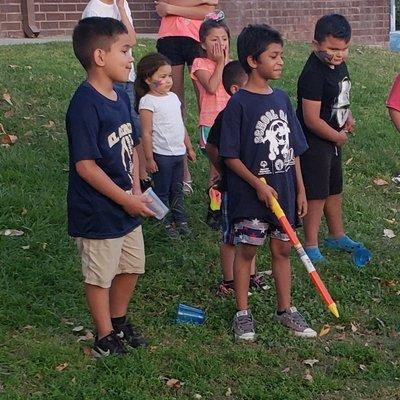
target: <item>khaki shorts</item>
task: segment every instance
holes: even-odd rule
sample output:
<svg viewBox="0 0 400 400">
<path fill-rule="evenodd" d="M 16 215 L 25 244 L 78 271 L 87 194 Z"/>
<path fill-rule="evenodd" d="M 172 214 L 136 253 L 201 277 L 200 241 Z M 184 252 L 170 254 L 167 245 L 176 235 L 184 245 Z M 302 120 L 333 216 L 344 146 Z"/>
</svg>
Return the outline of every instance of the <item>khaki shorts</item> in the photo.
<svg viewBox="0 0 400 400">
<path fill-rule="evenodd" d="M 85 279 L 85 283 L 106 288 L 110 287 L 113 279 L 116 275 L 125 273 L 138 274 L 143 274 L 145 270 L 144 267 L 145 263 L 144 244 L 141 225 L 130 233 L 120 238 L 108 239 L 90 239 L 78 237 L 76 241 L 82 264 L 82 272 Z"/>
</svg>

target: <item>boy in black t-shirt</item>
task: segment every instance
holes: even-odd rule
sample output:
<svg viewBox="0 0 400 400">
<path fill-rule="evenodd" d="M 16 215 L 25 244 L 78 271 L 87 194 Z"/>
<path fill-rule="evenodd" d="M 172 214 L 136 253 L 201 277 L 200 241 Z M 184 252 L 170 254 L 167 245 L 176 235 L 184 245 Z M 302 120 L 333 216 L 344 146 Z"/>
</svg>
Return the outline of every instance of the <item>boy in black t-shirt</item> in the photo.
<svg viewBox="0 0 400 400">
<path fill-rule="evenodd" d="M 298 103 L 297 114 L 306 136 L 310 148 L 301 157 L 302 172 L 308 204 L 308 212 L 304 219 L 305 245 L 305 251 L 313 262 L 324 261 L 318 246 L 318 236 L 322 214 L 325 214 L 330 235 L 325 240 L 325 246 L 350 252 L 362 246 L 345 235 L 342 218 L 342 179 L 341 148 L 347 140 L 349 132 L 354 131 L 354 120 L 349 108 L 349 93 L 351 85 L 345 60 L 348 55 L 348 48 L 351 35 L 351 28 L 346 18 L 338 14 L 330 14 L 319 19 L 316 24 L 313 45 L 314 51 L 309 57 L 298 80 Z"/>
<path fill-rule="evenodd" d="M 270 87 L 267 81 L 279 79 L 282 71 L 283 41 L 280 34 L 266 25 L 250 25 L 243 29 L 237 40 L 238 56 L 241 64 L 248 76 L 248 82 L 229 101 L 223 116 L 220 146 L 220 154 L 226 164 L 227 185 L 229 197 L 228 216 L 234 227 L 234 243 L 236 247 L 234 263 L 234 281 L 236 305 L 237 311 L 234 318 L 233 327 L 236 340 L 255 341 L 254 321 L 248 306 L 248 294 L 251 266 L 258 246 L 262 245 L 269 235 L 273 272 L 277 294 L 277 308 L 273 318 L 299 337 L 316 337 L 316 332 L 310 328 L 305 320 L 295 307 L 291 307 L 291 271 L 289 258 L 291 247 L 288 237 L 281 229 L 278 221 L 269 207 L 273 196 L 278 198 L 293 228 L 297 225 L 299 219 L 308 211 L 298 156 L 308 148 L 301 128 L 292 107 L 290 100 L 285 92 Z M 266 177 L 267 186 L 259 179 Z"/>
<path fill-rule="evenodd" d="M 228 296 L 234 294 L 233 268 L 233 263 L 235 251 L 233 240 L 233 228 L 229 221 L 228 212 L 228 197 L 225 168 L 224 162 L 220 162 L 219 153 L 221 131 L 224 109 L 217 116 L 213 125 L 210 130 L 206 146 L 207 155 L 219 174 L 220 180 L 218 184 L 218 188 L 221 193 L 221 227 L 222 233 L 220 249 L 220 259 L 222 276 L 222 280 L 219 285 L 217 294 L 221 296 Z M 248 78 L 239 61 L 235 60 L 230 62 L 224 67 L 222 79 L 223 84 L 226 91 L 231 96 L 247 83 Z M 257 274 L 255 268 L 255 258 L 252 263 L 250 282 L 250 288 L 257 290 L 263 290 L 265 284 L 262 276 Z"/>
<path fill-rule="evenodd" d="M 86 299 L 97 331 L 92 353 L 96 357 L 126 353 L 124 343 L 133 347 L 146 346 L 145 340 L 126 318 L 128 304 L 139 275 L 144 273 L 144 246 L 140 222 L 136 216 L 155 216 L 145 205 L 147 200 L 141 197 L 138 172 L 138 160 L 135 148 L 138 142 L 132 127 L 129 99 L 125 92 L 113 91 L 113 83 L 127 81 L 132 64 L 132 58 L 129 52 L 131 46 L 127 30 L 119 20 L 94 17 L 81 20 L 74 29 L 73 44 L 75 54 L 87 72 L 87 79 L 79 86 L 71 100 L 67 113 L 66 120 L 69 148 L 69 180 L 67 200 L 68 210 L 68 231 L 76 240 L 82 263 L 82 270 L 85 280 Z"/>
</svg>

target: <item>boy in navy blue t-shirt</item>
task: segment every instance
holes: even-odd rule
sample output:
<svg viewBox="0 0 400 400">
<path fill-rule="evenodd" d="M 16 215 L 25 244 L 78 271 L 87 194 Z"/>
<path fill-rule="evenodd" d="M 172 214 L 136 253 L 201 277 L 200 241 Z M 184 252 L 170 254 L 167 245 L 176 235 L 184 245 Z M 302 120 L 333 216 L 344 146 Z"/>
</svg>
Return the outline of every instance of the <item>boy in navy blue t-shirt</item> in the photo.
<svg viewBox="0 0 400 400">
<path fill-rule="evenodd" d="M 137 215 L 146 216 L 154 215 L 147 207 L 145 198 L 140 197 L 137 154 L 134 148 L 138 142 L 132 128 L 129 99 L 125 93 L 113 90 L 113 83 L 126 81 L 132 66 L 132 58 L 129 52 L 131 47 L 127 30 L 121 22 L 114 19 L 93 17 L 81 20 L 74 29 L 73 44 L 75 54 L 87 72 L 87 79 L 77 89 L 70 103 L 66 118 L 69 149 L 70 168 L 67 200 L 68 210 L 68 231 L 76 240 L 82 263 L 82 269 L 85 280 L 86 297 L 97 332 L 92 354 L 97 357 L 126 353 L 124 343 L 133 347 L 146 346 L 145 340 L 126 318 L 127 307 L 139 275 L 144 273 L 144 247 L 141 227 Z"/>
<path fill-rule="evenodd" d="M 294 228 L 307 211 L 307 205 L 298 156 L 307 149 L 306 141 L 287 94 L 280 90 L 271 88 L 267 81 L 278 79 L 282 71 L 283 40 L 278 32 L 264 25 L 250 25 L 242 30 L 237 42 L 239 60 L 249 77 L 247 84 L 232 96 L 224 112 L 220 145 L 220 154 L 227 166 L 227 184 L 229 196 L 228 215 L 234 226 L 234 242 L 236 246 L 234 265 L 234 281 L 237 312 L 233 324 L 235 340 L 255 341 L 254 322 L 248 306 L 248 294 L 251 264 L 258 246 L 262 245 L 269 235 L 273 274 L 275 281 L 277 296 L 277 309 L 274 315 L 274 319 L 301 337 L 316 337 L 316 332 L 310 328 L 305 320 L 295 307 L 291 307 L 291 272 L 289 258 L 291 247 L 288 236 L 279 228 L 279 223 L 269 207 L 271 203 L 272 196 L 277 197 L 291 224 Z M 268 184 L 261 182 L 260 177 L 265 177 Z"/>
</svg>

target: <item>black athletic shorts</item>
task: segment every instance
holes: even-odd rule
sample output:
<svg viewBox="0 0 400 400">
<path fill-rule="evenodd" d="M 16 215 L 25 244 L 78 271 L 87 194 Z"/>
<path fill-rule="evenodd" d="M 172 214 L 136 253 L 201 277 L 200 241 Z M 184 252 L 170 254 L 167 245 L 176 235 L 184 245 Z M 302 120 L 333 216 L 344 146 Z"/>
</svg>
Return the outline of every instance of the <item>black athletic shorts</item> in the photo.
<svg viewBox="0 0 400 400">
<path fill-rule="evenodd" d="M 158 39 L 156 45 L 157 51 L 167 57 L 171 62 L 173 66 L 182 65 L 186 65 L 191 66 L 194 59 L 200 56 L 200 52 L 201 48 L 199 43 L 195 40 L 189 37 L 179 36 L 172 36 Z"/>
<path fill-rule="evenodd" d="M 303 154 L 300 157 L 302 173 L 307 199 L 310 200 L 325 199 L 332 195 L 341 194 L 343 187 L 343 181 L 341 159 L 341 149 L 330 142 L 317 138 L 308 138 L 309 149 Z"/>
</svg>

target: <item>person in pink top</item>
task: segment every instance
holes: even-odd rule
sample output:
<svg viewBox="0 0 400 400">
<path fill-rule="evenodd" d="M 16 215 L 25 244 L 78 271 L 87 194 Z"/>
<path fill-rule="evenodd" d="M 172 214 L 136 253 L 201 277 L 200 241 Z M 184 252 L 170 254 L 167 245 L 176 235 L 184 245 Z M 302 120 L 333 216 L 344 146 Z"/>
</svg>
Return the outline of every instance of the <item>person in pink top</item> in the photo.
<svg viewBox="0 0 400 400">
<path fill-rule="evenodd" d="M 195 59 L 192 66 L 191 76 L 197 88 L 199 94 L 198 98 L 199 106 L 199 147 L 204 153 L 209 132 L 219 112 L 225 108 L 230 97 L 224 88 L 222 81 L 223 70 L 229 59 L 229 53 L 230 31 L 224 20 L 224 13 L 221 11 L 207 15 L 199 30 L 199 36 L 203 52 L 203 56 Z M 219 229 L 220 212 L 215 212 L 209 207 L 206 220 L 208 224 L 214 229 Z M 208 188 L 210 188 L 218 181 L 218 173 L 211 161 L 209 165 L 208 183 Z"/>
<path fill-rule="evenodd" d="M 390 117 L 396 129 L 400 132 L 400 74 L 398 74 L 395 79 L 392 87 L 386 102 L 386 105 L 388 109 Z M 400 174 L 391 179 L 396 183 L 400 185 Z"/>
<path fill-rule="evenodd" d="M 155 1 L 157 14 L 162 17 L 159 29 L 157 43 L 156 47 L 158 52 L 165 56 L 171 61 L 173 85 L 171 89 L 178 97 L 181 103 L 182 114 L 185 116 L 184 73 L 185 64 L 190 71 L 194 59 L 199 56 L 200 47 L 199 44 L 199 29 L 206 15 L 214 10 L 219 0 L 164 0 L 162 1 Z M 187 165 L 187 159 L 185 161 L 183 189 L 186 194 L 193 193 L 191 177 Z"/>
</svg>

